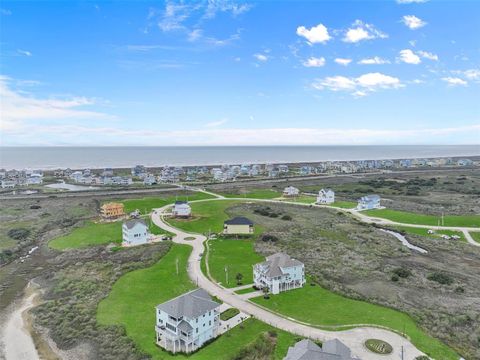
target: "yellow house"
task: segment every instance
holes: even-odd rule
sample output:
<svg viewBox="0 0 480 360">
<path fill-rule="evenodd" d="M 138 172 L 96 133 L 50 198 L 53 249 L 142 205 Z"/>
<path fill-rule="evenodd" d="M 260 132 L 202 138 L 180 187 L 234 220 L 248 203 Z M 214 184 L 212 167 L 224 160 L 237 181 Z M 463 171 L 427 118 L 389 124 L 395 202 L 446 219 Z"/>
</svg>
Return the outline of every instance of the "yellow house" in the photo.
<svg viewBox="0 0 480 360">
<path fill-rule="evenodd" d="M 224 222 L 224 234 L 232 235 L 237 234 L 252 234 L 254 231 L 253 222 L 247 218 L 243 217 L 235 217 L 235 218 L 228 220 Z"/>
<path fill-rule="evenodd" d="M 124 206 L 122 203 L 118 203 L 110 202 L 111 203 L 106 203 L 101 206 L 101 213 L 102 217 L 107 218 L 116 218 L 125 215 L 124 210 Z"/>
</svg>

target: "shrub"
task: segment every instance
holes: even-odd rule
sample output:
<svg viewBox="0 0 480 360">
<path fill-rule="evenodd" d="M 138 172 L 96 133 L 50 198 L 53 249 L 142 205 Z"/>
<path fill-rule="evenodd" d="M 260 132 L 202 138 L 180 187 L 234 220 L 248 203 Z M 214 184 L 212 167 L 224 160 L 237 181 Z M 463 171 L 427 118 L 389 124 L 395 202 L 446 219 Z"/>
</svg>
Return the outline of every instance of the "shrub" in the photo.
<svg viewBox="0 0 480 360">
<path fill-rule="evenodd" d="M 455 292 L 459 294 L 463 294 L 465 291 L 465 289 L 463 287 L 459 286 L 455 289 Z"/>
<path fill-rule="evenodd" d="M 443 285 L 448 285 L 452 284 L 454 280 L 453 279 L 451 276 L 445 273 L 441 272 L 435 272 L 427 276 L 427 279 L 437 282 Z"/>
<path fill-rule="evenodd" d="M 260 239 L 264 242 L 277 242 L 278 240 L 279 239 L 275 236 L 270 234 L 263 234 Z"/>
<path fill-rule="evenodd" d="M 286 214 L 282 216 L 281 219 L 284 220 L 288 221 L 292 220 L 292 217 L 289 215 Z"/>
<path fill-rule="evenodd" d="M 41 206 L 39 205 L 32 205 L 31 204 L 30 209 L 41 209 Z"/>
<path fill-rule="evenodd" d="M 399 277 L 398 276 L 394 274 L 393 276 L 392 274 L 391 281 L 396 282 L 400 281 L 399 280 Z"/>
<path fill-rule="evenodd" d="M 412 275 L 411 271 L 407 269 L 403 268 L 397 268 L 393 271 L 394 273 L 394 274 L 401 278 L 407 278 Z"/>
<path fill-rule="evenodd" d="M 16 228 L 8 231 L 8 233 L 7 233 L 10 238 L 17 240 L 25 240 L 30 234 L 31 233 L 29 229 L 21 228 Z"/>
</svg>

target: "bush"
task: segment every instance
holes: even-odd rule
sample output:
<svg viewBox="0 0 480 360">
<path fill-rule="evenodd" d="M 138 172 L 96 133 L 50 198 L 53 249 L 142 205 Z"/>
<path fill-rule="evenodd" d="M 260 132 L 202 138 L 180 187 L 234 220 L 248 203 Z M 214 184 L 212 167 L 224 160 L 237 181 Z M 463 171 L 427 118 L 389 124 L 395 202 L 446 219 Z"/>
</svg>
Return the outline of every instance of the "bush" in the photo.
<svg viewBox="0 0 480 360">
<path fill-rule="evenodd" d="M 427 276 L 427 279 L 433 281 L 437 282 L 443 285 L 448 285 L 452 284 L 454 280 L 453 279 L 451 276 L 445 273 L 441 272 L 435 272 Z"/>
<path fill-rule="evenodd" d="M 10 238 L 17 240 L 25 240 L 30 234 L 31 233 L 29 229 L 21 228 L 16 228 L 8 231 L 8 233 L 7 233 Z"/>
<path fill-rule="evenodd" d="M 292 220 L 292 217 L 289 215 L 286 214 L 281 217 L 282 220 L 286 220 L 288 221 Z"/>
<path fill-rule="evenodd" d="M 391 281 L 396 282 L 400 281 L 399 280 L 399 277 L 398 276 L 394 274 L 393 276 L 392 274 Z"/>
<path fill-rule="evenodd" d="M 39 205 L 32 205 L 31 204 L 30 209 L 41 209 L 41 206 Z"/>
<path fill-rule="evenodd" d="M 462 287 L 460 286 L 456 288 L 455 291 L 457 294 L 463 294 L 465 291 L 466 290 Z"/>
<path fill-rule="evenodd" d="M 407 269 L 403 268 L 397 268 L 393 271 L 394 273 L 394 274 L 401 278 L 407 278 L 412 275 L 411 271 Z"/>
<path fill-rule="evenodd" d="M 269 234 L 263 234 L 260 239 L 264 242 L 277 242 L 279 240 L 276 236 Z"/>
</svg>

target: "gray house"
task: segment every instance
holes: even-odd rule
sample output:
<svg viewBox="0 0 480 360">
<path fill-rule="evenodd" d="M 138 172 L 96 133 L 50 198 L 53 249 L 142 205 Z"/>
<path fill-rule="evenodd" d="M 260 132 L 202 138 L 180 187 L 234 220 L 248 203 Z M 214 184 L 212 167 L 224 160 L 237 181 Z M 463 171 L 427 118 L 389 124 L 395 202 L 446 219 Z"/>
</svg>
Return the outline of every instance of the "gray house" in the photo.
<svg viewBox="0 0 480 360">
<path fill-rule="evenodd" d="M 212 300 L 209 294 L 204 289 L 196 289 L 171 300 L 156 306 L 156 325 L 155 327 L 157 344 L 163 348 L 174 353 L 179 352 L 189 353 L 198 349 L 206 342 L 214 338 L 218 335 L 219 325 L 220 321 L 219 316 L 219 309 L 220 304 Z"/>
<path fill-rule="evenodd" d="M 350 349 L 337 339 L 329 340 L 324 342 L 322 348 L 310 340 L 305 338 L 289 348 L 286 357 L 282 360 L 361 360 L 352 356 Z"/>
</svg>

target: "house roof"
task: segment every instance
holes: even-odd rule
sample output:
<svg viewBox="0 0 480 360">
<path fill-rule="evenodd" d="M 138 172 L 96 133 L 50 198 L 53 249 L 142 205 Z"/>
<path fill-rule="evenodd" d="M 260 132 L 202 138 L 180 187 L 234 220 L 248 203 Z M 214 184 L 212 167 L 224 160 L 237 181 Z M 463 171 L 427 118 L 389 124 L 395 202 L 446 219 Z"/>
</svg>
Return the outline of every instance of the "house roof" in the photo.
<svg viewBox="0 0 480 360">
<path fill-rule="evenodd" d="M 234 218 L 227 220 L 223 223 L 226 225 L 253 225 L 253 222 L 249 219 L 245 217 L 234 217 Z"/>
<path fill-rule="evenodd" d="M 196 289 L 164 303 L 157 305 L 157 309 L 165 312 L 171 316 L 178 318 L 183 316 L 190 319 L 193 319 L 198 317 L 213 309 L 217 308 L 220 304 L 212 300 L 209 294 L 204 289 Z"/>
<path fill-rule="evenodd" d="M 335 339 L 324 342 L 322 348 L 307 338 L 298 342 L 293 346 L 288 349 L 287 355 L 283 360 L 353 360 L 350 353 L 350 349 L 347 347 L 337 339 Z"/>
<path fill-rule="evenodd" d="M 147 227 L 147 226 L 146 222 L 142 219 L 132 219 L 124 222 L 123 225 L 127 227 L 128 229 L 132 229 L 133 227 L 139 223 Z"/>
<path fill-rule="evenodd" d="M 266 275 L 270 277 L 275 277 L 283 275 L 281 268 L 285 268 L 304 265 L 303 263 L 290 257 L 286 254 L 282 253 L 277 253 L 267 257 L 265 262 L 261 263 L 264 266 L 268 267 Z"/>
<path fill-rule="evenodd" d="M 379 195 L 373 194 L 371 195 L 367 195 L 362 197 L 361 200 L 366 201 L 377 201 L 381 199 Z"/>
<path fill-rule="evenodd" d="M 188 202 L 187 201 L 183 201 L 177 200 L 176 202 L 175 200 L 175 205 L 184 205 L 182 204 L 188 205 Z"/>
<path fill-rule="evenodd" d="M 329 192 L 333 192 L 334 191 L 330 188 L 324 188 L 320 190 L 325 192 L 325 193 Z"/>
</svg>

